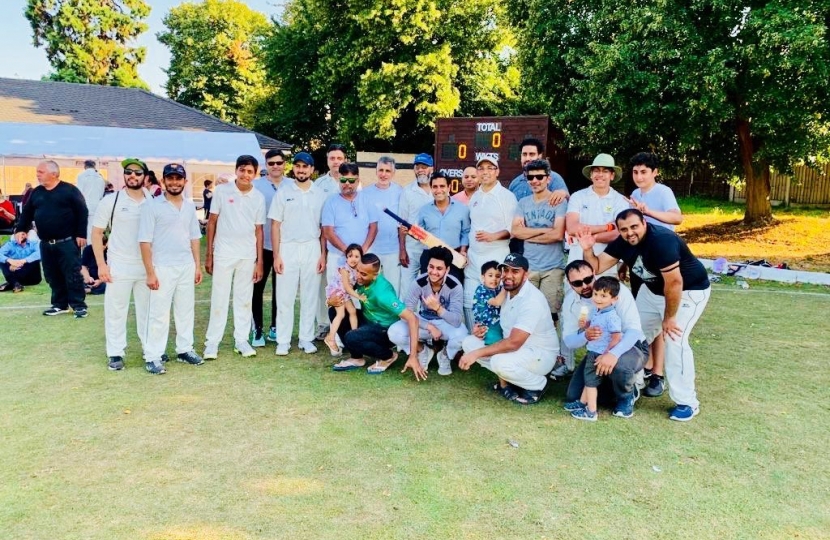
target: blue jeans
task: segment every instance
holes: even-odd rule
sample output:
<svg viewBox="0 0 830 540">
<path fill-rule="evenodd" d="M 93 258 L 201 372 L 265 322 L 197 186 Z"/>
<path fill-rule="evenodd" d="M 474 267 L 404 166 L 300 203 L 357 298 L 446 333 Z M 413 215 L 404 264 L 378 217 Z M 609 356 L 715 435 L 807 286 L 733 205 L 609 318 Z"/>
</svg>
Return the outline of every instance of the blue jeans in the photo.
<svg viewBox="0 0 830 540">
<path fill-rule="evenodd" d="M 633 393 L 636 375 L 643 367 L 648 357 L 648 346 L 645 342 L 640 341 L 628 351 L 622 354 L 610 375 L 602 377 L 603 381 L 598 387 L 598 402 L 614 405 L 621 399 L 630 397 Z M 580 363 L 574 372 L 566 393 L 566 401 L 580 400 L 585 384 L 585 361 L 594 355 L 587 355 Z"/>
</svg>

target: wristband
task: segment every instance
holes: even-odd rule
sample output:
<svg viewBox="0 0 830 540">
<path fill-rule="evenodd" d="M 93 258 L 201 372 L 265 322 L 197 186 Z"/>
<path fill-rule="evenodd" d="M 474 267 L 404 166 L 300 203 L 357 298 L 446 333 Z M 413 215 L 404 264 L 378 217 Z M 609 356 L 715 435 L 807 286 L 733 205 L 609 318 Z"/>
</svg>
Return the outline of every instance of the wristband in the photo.
<svg viewBox="0 0 830 540">
<path fill-rule="evenodd" d="M 613 223 L 608 223 L 606 227 L 606 231 L 611 232 L 615 230 L 615 227 Z"/>
</svg>

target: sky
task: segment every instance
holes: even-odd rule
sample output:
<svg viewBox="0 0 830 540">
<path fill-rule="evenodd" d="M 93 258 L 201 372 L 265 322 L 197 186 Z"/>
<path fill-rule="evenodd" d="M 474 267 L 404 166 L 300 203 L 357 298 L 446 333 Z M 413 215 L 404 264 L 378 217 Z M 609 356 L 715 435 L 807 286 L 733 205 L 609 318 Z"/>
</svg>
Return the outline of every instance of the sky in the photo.
<svg viewBox="0 0 830 540">
<path fill-rule="evenodd" d="M 32 42 L 32 29 L 24 15 L 26 0 L 0 0 L 0 21 L 4 21 L 3 30 L 0 34 L 0 51 L 5 51 L 0 57 L 0 77 L 39 80 L 51 70 L 43 49 L 35 48 Z M 169 66 L 169 50 L 157 41 L 156 34 L 164 30 L 162 20 L 172 7 L 181 4 L 183 0 L 146 0 L 152 10 L 148 19 L 149 30 L 139 37 L 138 44 L 147 47 L 147 55 L 145 60 L 139 67 L 139 73 L 142 79 L 147 82 L 153 92 L 165 95 L 163 87 L 166 80 L 166 75 L 163 70 Z M 242 0 L 250 7 L 271 17 L 281 13 L 283 0 Z"/>
</svg>

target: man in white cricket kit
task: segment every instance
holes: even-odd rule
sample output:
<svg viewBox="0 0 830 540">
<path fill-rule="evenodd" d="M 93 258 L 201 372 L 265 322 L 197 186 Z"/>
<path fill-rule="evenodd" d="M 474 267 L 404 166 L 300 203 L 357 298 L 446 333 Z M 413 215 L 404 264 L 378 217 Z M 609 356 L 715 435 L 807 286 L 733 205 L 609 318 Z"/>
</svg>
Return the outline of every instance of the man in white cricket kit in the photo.
<svg viewBox="0 0 830 540">
<path fill-rule="evenodd" d="M 421 153 L 414 158 L 414 165 L 415 181 L 406 186 L 403 190 L 400 199 L 398 215 L 409 223 L 417 224 L 419 213 L 422 207 L 432 202 L 433 198 L 429 183 L 433 168 L 433 158 L 429 154 Z M 420 258 L 426 246 L 400 229 L 399 234 L 399 258 L 401 266 L 400 291 L 408 292 L 420 273 Z"/>
<path fill-rule="evenodd" d="M 76 178 L 76 185 L 84 197 L 90 218 L 96 214 L 97 208 L 104 195 L 106 183 L 104 179 L 96 169 L 96 163 L 92 160 L 85 160 L 84 165 L 85 170 Z M 93 225 L 92 220 L 89 221 L 87 238 L 91 238 L 91 232 Z"/>
<path fill-rule="evenodd" d="M 162 171 L 166 191 L 142 207 L 138 238 L 143 262 L 147 274 L 146 283 L 150 290 L 149 313 L 145 351 L 145 369 L 152 374 L 162 374 L 166 372 L 162 360 L 169 333 L 171 302 L 173 306 L 176 334 L 176 352 L 178 361 L 192 365 L 202 365 L 203 359 L 194 352 L 195 286 L 202 281 L 200 258 L 200 229 L 194 204 L 182 196 L 186 182 L 185 168 L 179 164 L 167 164 Z"/>
<path fill-rule="evenodd" d="M 321 214 L 326 195 L 311 182 L 310 178 L 314 168 L 313 156 L 305 152 L 300 152 L 293 157 L 293 173 L 295 181 L 287 183 L 275 194 L 268 216 L 271 221 L 271 234 L 274 258 L 273 268 L 276 273 L 277 301 L 277 343 L 275 354 L 283 356 L 289 353 L 294 324 L 294 308 L 298 287 L 300 291 L 299 347 L 305 352 L 311 354 L 317 350 L 313 343 L 315 330 L 314 321 L 319 302 L 320 283 L 326 264 L 326 254 L 325 239 L 321 238 Z"/>
<path fill-rule="evenodd" d="M 252 156 L 244 155 L 237 158 L 234 182 L 220 185 L 215 189 L 207 229 L 207 250 L 205 264 L 206 271 L 213 276 L 211 296 L 211 310 L 206 336 L 204 359 L 209 360 L 218 358 L 218 349 L 226 327 L 231 288 L 233 292 L 234 351 L 245 357 L 256 356 L 256 351 L 247 340 L 252 322 L 252 303 L 253 284 L 261 279 L 263 274 L 263 227 L 266 216 L 264 196 L 251 184 L 258 173 L 258 161 Z"/>
<path fill-rule="evenodd" d="M 99 279 L 107 283 L 104 298 L 104 324 L 109 370 L 118 371 L 124 369 L 124 357 L 127 344 L 127 321 L 131 295 L 135 303 L 137 333 L 143 349 L 146 344 L 145 340 L 148 310 L 149 290 L 146 285 L 146 275 L 139 247 L 138 236 L 141 208 L 152 198 L 143 187 L 147 166 L 137 159 L 125 159 L 121 164 L 124 170 L 124 189 L 105 197 L 97 207 L 92 222 L 92 244 L 98 267 Z M 107 257 L 104 256 L 103 234 L 109 228 Z"/>
<path fill-rule="evenodd" d="M 479 190 L 474 193 L 469 202 L 470 222 L 469 247 L 467 253 L 468 260 L 464 275 L 464 286 L 465 296 L 464 305 L 468 328 L 473 326 L 472 310 L 475 291 L 480 283 L 481 266 L 486 262 L 503 260 L 509 253 L 509 244 L 512 222 L 517 212 L 518 204 L 515 196 L 498 182 L 499 168 L 496 157 L 482 157 L 476 164 L 480 185 Z"/>
<path fill-rule="evenodd" d="M 376 210 L 378 218 L 378 233 L 369 251 L 379 257 L 383 274 L 393 287 L 396 293 L 401 296 L 400 282 L 401 272 L 399 253 L 399 231 L 398 222 L 382 210 L 386 208 L 397 214 L 399 210 L 399 206 L 402 188 L 392 181 L 395 174 L 395 160 L 387 156 L 383 156 L 377 160 L 376 169 L 377 182 L 363 191 L 363 195 Z"/>
</svg>

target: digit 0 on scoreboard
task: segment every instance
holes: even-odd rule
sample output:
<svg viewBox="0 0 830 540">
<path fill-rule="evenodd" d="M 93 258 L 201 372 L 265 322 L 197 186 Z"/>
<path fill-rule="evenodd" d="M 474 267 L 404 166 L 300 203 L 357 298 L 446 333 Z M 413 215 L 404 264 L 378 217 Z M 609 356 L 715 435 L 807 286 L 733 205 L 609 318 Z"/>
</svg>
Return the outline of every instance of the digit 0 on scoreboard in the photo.
<svg viewBox="0 0 830 540">
<path fill-rule="evenodd" d="M 494 132 L 492 135 L 491 142 L 491 146 L 495 149 L 500 147 L 501 145 L 501 133 L 499 132 Z"/>
<path fill-rule="evenodd" d="M 462 143 L 458 145 L 458 154 L 457 152 L 458 159 L 466 159 L 467 155 L 467 145 Z"/>
</svg>

